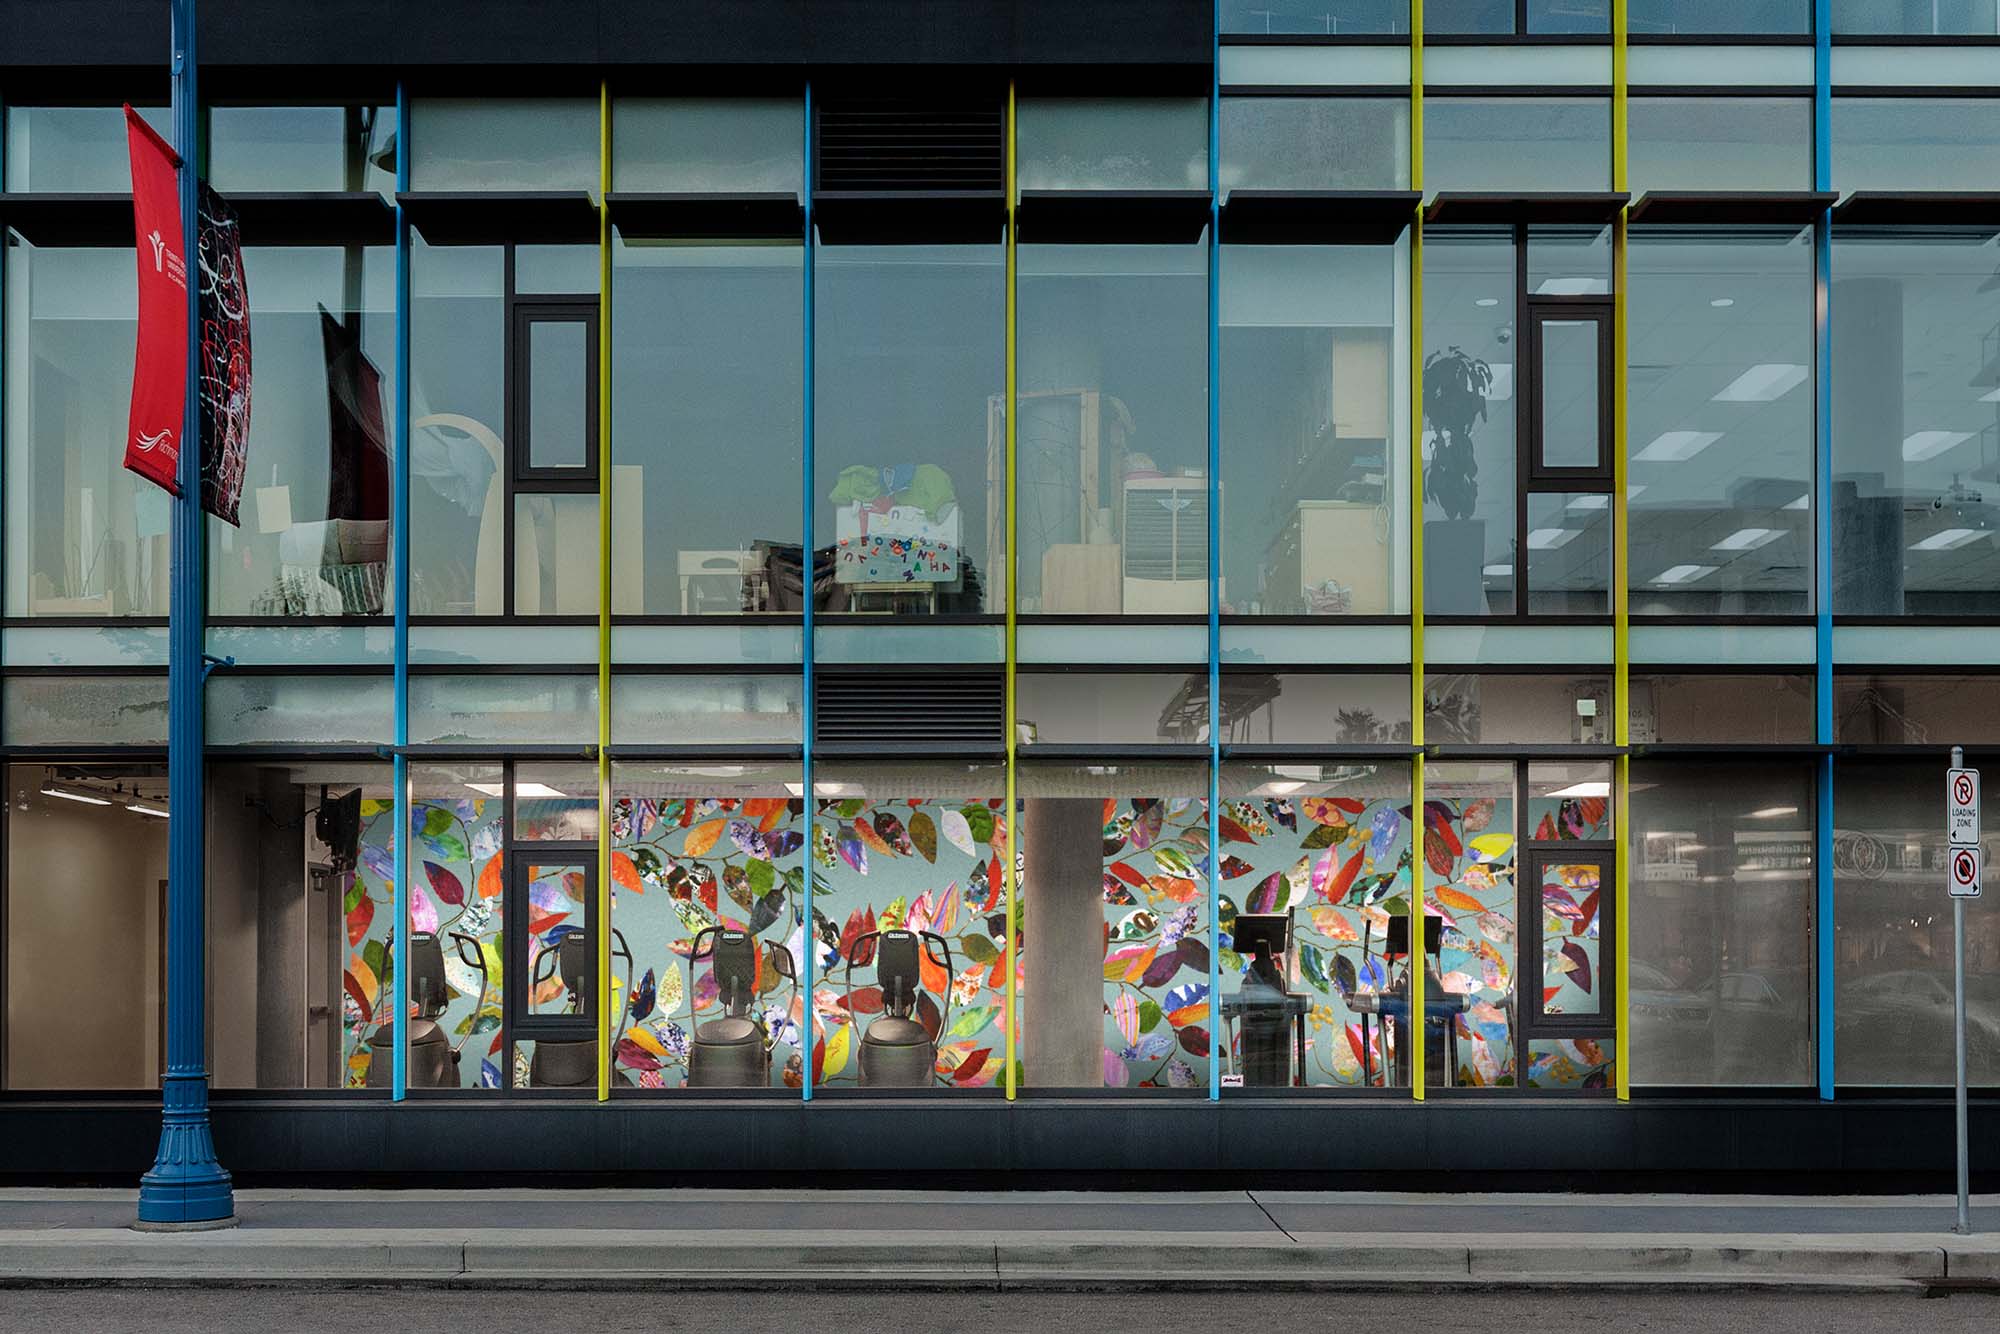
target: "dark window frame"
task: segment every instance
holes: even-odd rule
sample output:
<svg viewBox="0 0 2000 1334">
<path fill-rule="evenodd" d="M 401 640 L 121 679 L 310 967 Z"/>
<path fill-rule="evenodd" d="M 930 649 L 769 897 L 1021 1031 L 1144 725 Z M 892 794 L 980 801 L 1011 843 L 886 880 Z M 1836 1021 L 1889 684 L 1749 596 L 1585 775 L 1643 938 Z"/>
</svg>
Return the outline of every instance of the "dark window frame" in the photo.
<svg viewBox="0 0 2000 1334">
<path fill-rule="evenodd" d="M 1616 1038 L 1620 979 L 1616 965 L 1616 844 L 1607 841 L 1539 842 L 1529 839 L 1523 847 L 1516 898 L 1520 946 L 1515 973 L 1522 1064 L 1525 1071 L 1528 1043 L 1535 1039 Z M 1545 938 L 1541 903 L 1545 867 L 1578 863 L 1596 865 L 1599 870 L 1598 909 L 1598 948 L 1594 981 L 1599 1010 L 1594 1014 L 1550 1014 L 1541 995 Z M 1626 1053 L 1614 1051 L 1613 1062 L 1625 1059 Z"/>
<path fill-rule="evenodd" d="M 540 1040 L 578 1041 L 597 1037 L 600 998 L 592 991 L 587 1008 L 581 1014 L 533 1014 L 529 1009 L 533 980 L 529 960 L 529 884 L 526 873 L 530 865 L 580 866 L 586 878 L 582 929 L 587 940 L 596 941 L 598 846 L 596 842 L 519 839 L 516 830 L 519 761 L 507 760 L 501 765 L 505 790 L 501 847 L 503 862 L 502 910 L 504 971 L 502 981 L 502 1089 L 513 1089 L 513 1046 L 516 1042 Z"/>
<path fill-rule="evenodd" d="M 1610 488 L 1613 458 L 1613 406 L 1614 378 L 1613 349 L 1614 302 L 1612 297 L 1529 295 L 1526 302 L 1525 359 L 1527 364 L 1529 491 L 1588 491 Z M 1547 458 L 1543 327 L 1550 323 L 1584 323 L 1595 323 L 1597 410 L 1596 460 L 1591 464 L 1576 466 L 1551 464 Z M 1562 484 L 1553 489 L 1548 483 Z"/>
</svg>

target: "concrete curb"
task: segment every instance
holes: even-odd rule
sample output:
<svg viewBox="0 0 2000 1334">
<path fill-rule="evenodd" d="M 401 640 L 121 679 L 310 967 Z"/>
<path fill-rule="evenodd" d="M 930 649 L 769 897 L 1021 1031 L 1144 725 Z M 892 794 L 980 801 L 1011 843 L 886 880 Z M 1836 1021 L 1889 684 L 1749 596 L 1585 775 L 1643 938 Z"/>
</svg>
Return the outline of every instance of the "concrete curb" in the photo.
<svg viewBox="0 0 2000 1334">
<path fill-rule="evenodd" d="M 801 1239 L 796 1231 L 684 1236 L 657 1230 L 510 1229 L 422 1230 L 298 1229 L 152 1236 L 120 1228 L 0 1232 L 0 1286 L 326 1285 L 516 1287 L 1095 1289 L 1406 1288 L 1809 1288 L 1848 1291 L 1922 1291 L 1944 1286 L 2000 1290 L 2000 1238 L 1917 1235 L 1864 1236 L 1517 1234 L 1467 1240 L 1463 1235 L 1203 1233 L 1023 1233 L 994 1238 L 973 1233 L 875 1232 L 845 1238 Z"/>
</svg>

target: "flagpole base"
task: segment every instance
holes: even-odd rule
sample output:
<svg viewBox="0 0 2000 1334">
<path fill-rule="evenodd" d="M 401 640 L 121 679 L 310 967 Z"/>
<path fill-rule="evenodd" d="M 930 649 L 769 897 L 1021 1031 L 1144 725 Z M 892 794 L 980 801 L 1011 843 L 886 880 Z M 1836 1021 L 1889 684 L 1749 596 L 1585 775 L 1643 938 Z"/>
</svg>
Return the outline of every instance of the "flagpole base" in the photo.
<svg viewBox="0 0 2000 1334">
<path fill-rule="evenodd" d="M 232 1179 L 216 1158 L 210 1129 L 205 1075 L 168 1076 L 164 1083 L 163 1123 L 156 1162 L 141 1180 L 138 1204 L 138 1226 L 144 1229 L 218 1228 L 235 1225 Z"/>
</svg>

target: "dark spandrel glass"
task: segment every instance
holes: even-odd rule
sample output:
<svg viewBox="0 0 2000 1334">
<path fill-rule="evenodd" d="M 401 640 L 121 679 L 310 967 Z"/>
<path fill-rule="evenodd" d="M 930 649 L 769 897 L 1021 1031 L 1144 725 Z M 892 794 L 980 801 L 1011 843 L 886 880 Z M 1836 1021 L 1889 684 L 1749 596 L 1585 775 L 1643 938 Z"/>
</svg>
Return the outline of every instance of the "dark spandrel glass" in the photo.
<svg viewBox="0 0 2000 1334">
<path fill-rule="evenodd" d="M 1609 744 L 1613 741 L 1612 684 L 1608 670 L 1594 675 L 1539 675 L 1519 673 L 1431 673 L 1425 680 L 1426 741 L 1449 744 Z"/>
<path fill-rule="evenodd" d="M 1668 97 L 1633 97 L 1629 103 L 1631 187 L 1635 195 L 1648 191 L 1801 191 L 1810 185 L 1811 104 L 1808 98 Z"/>
<path fill-rule="evenodd" d="M 506 99 L 418 99 L 411 107 L 412 189 L 419 191 L 598 191 L 600 184 L 600 111 L 596 98 Z"/>
<path fill-rule="evenodd" d="M 1878 675 L 1843 673 L 1835 678 L 1835 740 L 1850 745 L 1912 745 L 1950 743 L 1990 744 L 2000 740 L 2000 676 L 1915 675 L 1898 672 Z"/>
<path fill-rule="evenodd" d="M 121 105 L 103 106 L 8 106 L 4 113 L 6 130 L 5 189 L 10 192 L 123 193 L 132 189 L 127 131 Z M 173 135 L 172 113 L 167 107 L 137 107 L 141 119 L 171 142 Z"/>
<path fill-rule="evenodd" d="M 1340 36 L 1407 33 L 1409 29 L 1409 0 L 1219 0 L 1220 31 L 1226 34 L 1270 35 L 1295 34 Z"/>
<path fill-rule="evenodd" d="M 817 500 L 815 597 L 823 610 L 923 617 L 941 613 L 996 613 L 1002 609 L 1005 554 L 1005 268 L 1001 248 L 996 245 L 823 246 L 817 262 L 814 490 Z"/>
<path fill-rule="evenodd" d="M 1806 34 L 1811 31 L 1811 0 L 1629 0 L 1628 29 L 1634 35 L 1715 35 L 1719 34 L 1774 35 Z M 1835 0 L 1836 13 L 1845 0 Z"/>
<path fill-rule="evenodd" d="M 2000 540 L 1996 540 L 1992 462 L 2000 453 L 2000 426 L 1996 426 L 1995 327 L 2000 325 L 2000 244 L 1988 236 L 1893 234 L 1836 236 L 1829 310 L 1832 323 L 1833 573 L 1835 613 L 1866 615 L 1990 613 L 2000 606 Z"/>
<path fill-rule="evenodd" d="M 1207 156 L 1208 107 L 1206 98 L 1026 98 L 1017 106 L 1019 189 L 1024 190 L 1077 189 L 1207 190 Z"/>
<path fill-rule="evenodd" d="M 1515 30 L 1515 0 L 1425 0 L 1424 27 L 1427 35 L 1494 34 L 1512 34 Z"/>
<path fill-rule="evenodd" d="M 797 192 L 802 188 L 804 172 L 803 105 L 796 99 L 726 98 L 619 98 L 613 102 L 612 164 L 614 190 L 628 192 Z"/>
<path fill-rule="evenodd" d="M 1922 36 L 1992 35 L 2000 31 L 2000 11 L 1988 0 L 1833 0 L 1833 30 L 1836 34 Z"/>
<path fill-rule="evenodd" d="M 1959 189 L 1966 182 L 2000 179 L 2000 99 L 1835 97 L 1832 106 L 1832 185 L 1840 191 L 1926 191 Z"/>
<path fill-rule="evenodd" d="M 1610 188 L 1610 100 L 1599 97 L 1497 97 L 1442 96 L 1425 99 L 1425 186 L 1431 191 L 1602 191 Z"/>
<path fill-rule="evenodd" d="M 1209 583 L 1205 341 L 1201 332 L 1207 297 L 1205 250 L 1199 246 L 1030 246 L 1020 250 L 1017 478 L 1020 608 L 1026 612 L 1107 615 L 1199 614 L 1207 608 Z"/>
<path fill-rule="evenodd" d="M 1723 232 L 1635 228 L 1629 252 L 1631 394 L 1628 474 L 1631 609 L 1634 614 L 1803 613 L 1810 609 L 1814 557 L 1810 505 L 1814 419 L 1812 379 L 1813 268 L 1810 231 Z"/>
<path fill-rule="evenodd" d="M 1610 0 L 1527 0 L 1527 31 L 1532 34 L 1600 35 L 1611 32 Z"/>
<path fill-rule="evenodd" d="M 1632 737 L 1635 742 L 1738 744 L 1804 743 L 1813 740 L 1814 685 L 1809 675 L 1757 674 L 1735 675 L 1636 675 L 1631 678 Z"/>
<path fill-rule="evenodd" d="M 1383 190 L 1407 188 L 1409 173 L 1409 104 L 1407 98 L 1307 97 L 1256 97 L 1225 98 L 1220 112 L 1222 153 L 1220 182 L 1224 192 L 1237 188 L 1268 190 Z"/>
<path fill-rule="evenodd" d="M 1944 765 L 1941 761 L 1905 764 L 1863 760 L 1836 764 L 1834 779 L 1834 1046 L 1837 1080 L 1842 1086 L 1950 1086 L 1953 1080 L 1953 913 L 1945 889 L 1947 866 Z M 1965 903 L 1967 1075 L 1974 1088 L 2000 1080 L 2000 900 L 1990 893 Z"/>
</svg>

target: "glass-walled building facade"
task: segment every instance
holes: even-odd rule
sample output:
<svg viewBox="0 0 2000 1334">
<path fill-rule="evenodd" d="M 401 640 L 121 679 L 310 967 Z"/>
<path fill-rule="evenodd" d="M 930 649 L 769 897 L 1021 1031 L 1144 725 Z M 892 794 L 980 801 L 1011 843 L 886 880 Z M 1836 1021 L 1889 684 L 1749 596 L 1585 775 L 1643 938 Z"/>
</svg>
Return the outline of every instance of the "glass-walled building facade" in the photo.
<svg viewBox="0 0 2000 1334">
<path fill-rule="evenodd" d="M 917 1099 L 1117 1121 L 1155 1104 L 1213 1116 L 1420 1115 L 1442 1100 L 1616 1117 L 1625 1103 L 1802 1108 L 1950 1083 L 1950 929 L 1941 769 L 1954 743 L 1979 763 L 2000 740 L 2000 100 L 1969 53 L 1991 54 L 1992 5 L 1219 0 L 1182 55 L 1098 78 L 1005 52 L 901 85 L 807 56 L 739 79 L 567 67 L 524 97 L 457 76 L 315 73 L 294 97 L 231 67 L 204 85 L 205 175 L 242 213 L 256 379 L 241 523 L 205 522 L 206 1034 L 217 1118 L 435 1103 L 502 1123 L 522 1104 L 571 1103 L 579 1123 L 649 1106 L 753 1117 L 802 1101 L 854 1118 Z M 120 465 L 137 315 L 121 99 L 3 77 L 5 258 L 0 285 L 0 745 L 6 750 L 0 1094 L 47 1101 L 158 1088 L 167 1038 L 167 727 L 170 500 Z M 1972 985 L 1970 1079 L 2000 1086 L 2000 995 Z M 1982 899 L 1965 914 L 1970 972 L 2000 963 L 2000 916 Z"/>
</svg>

